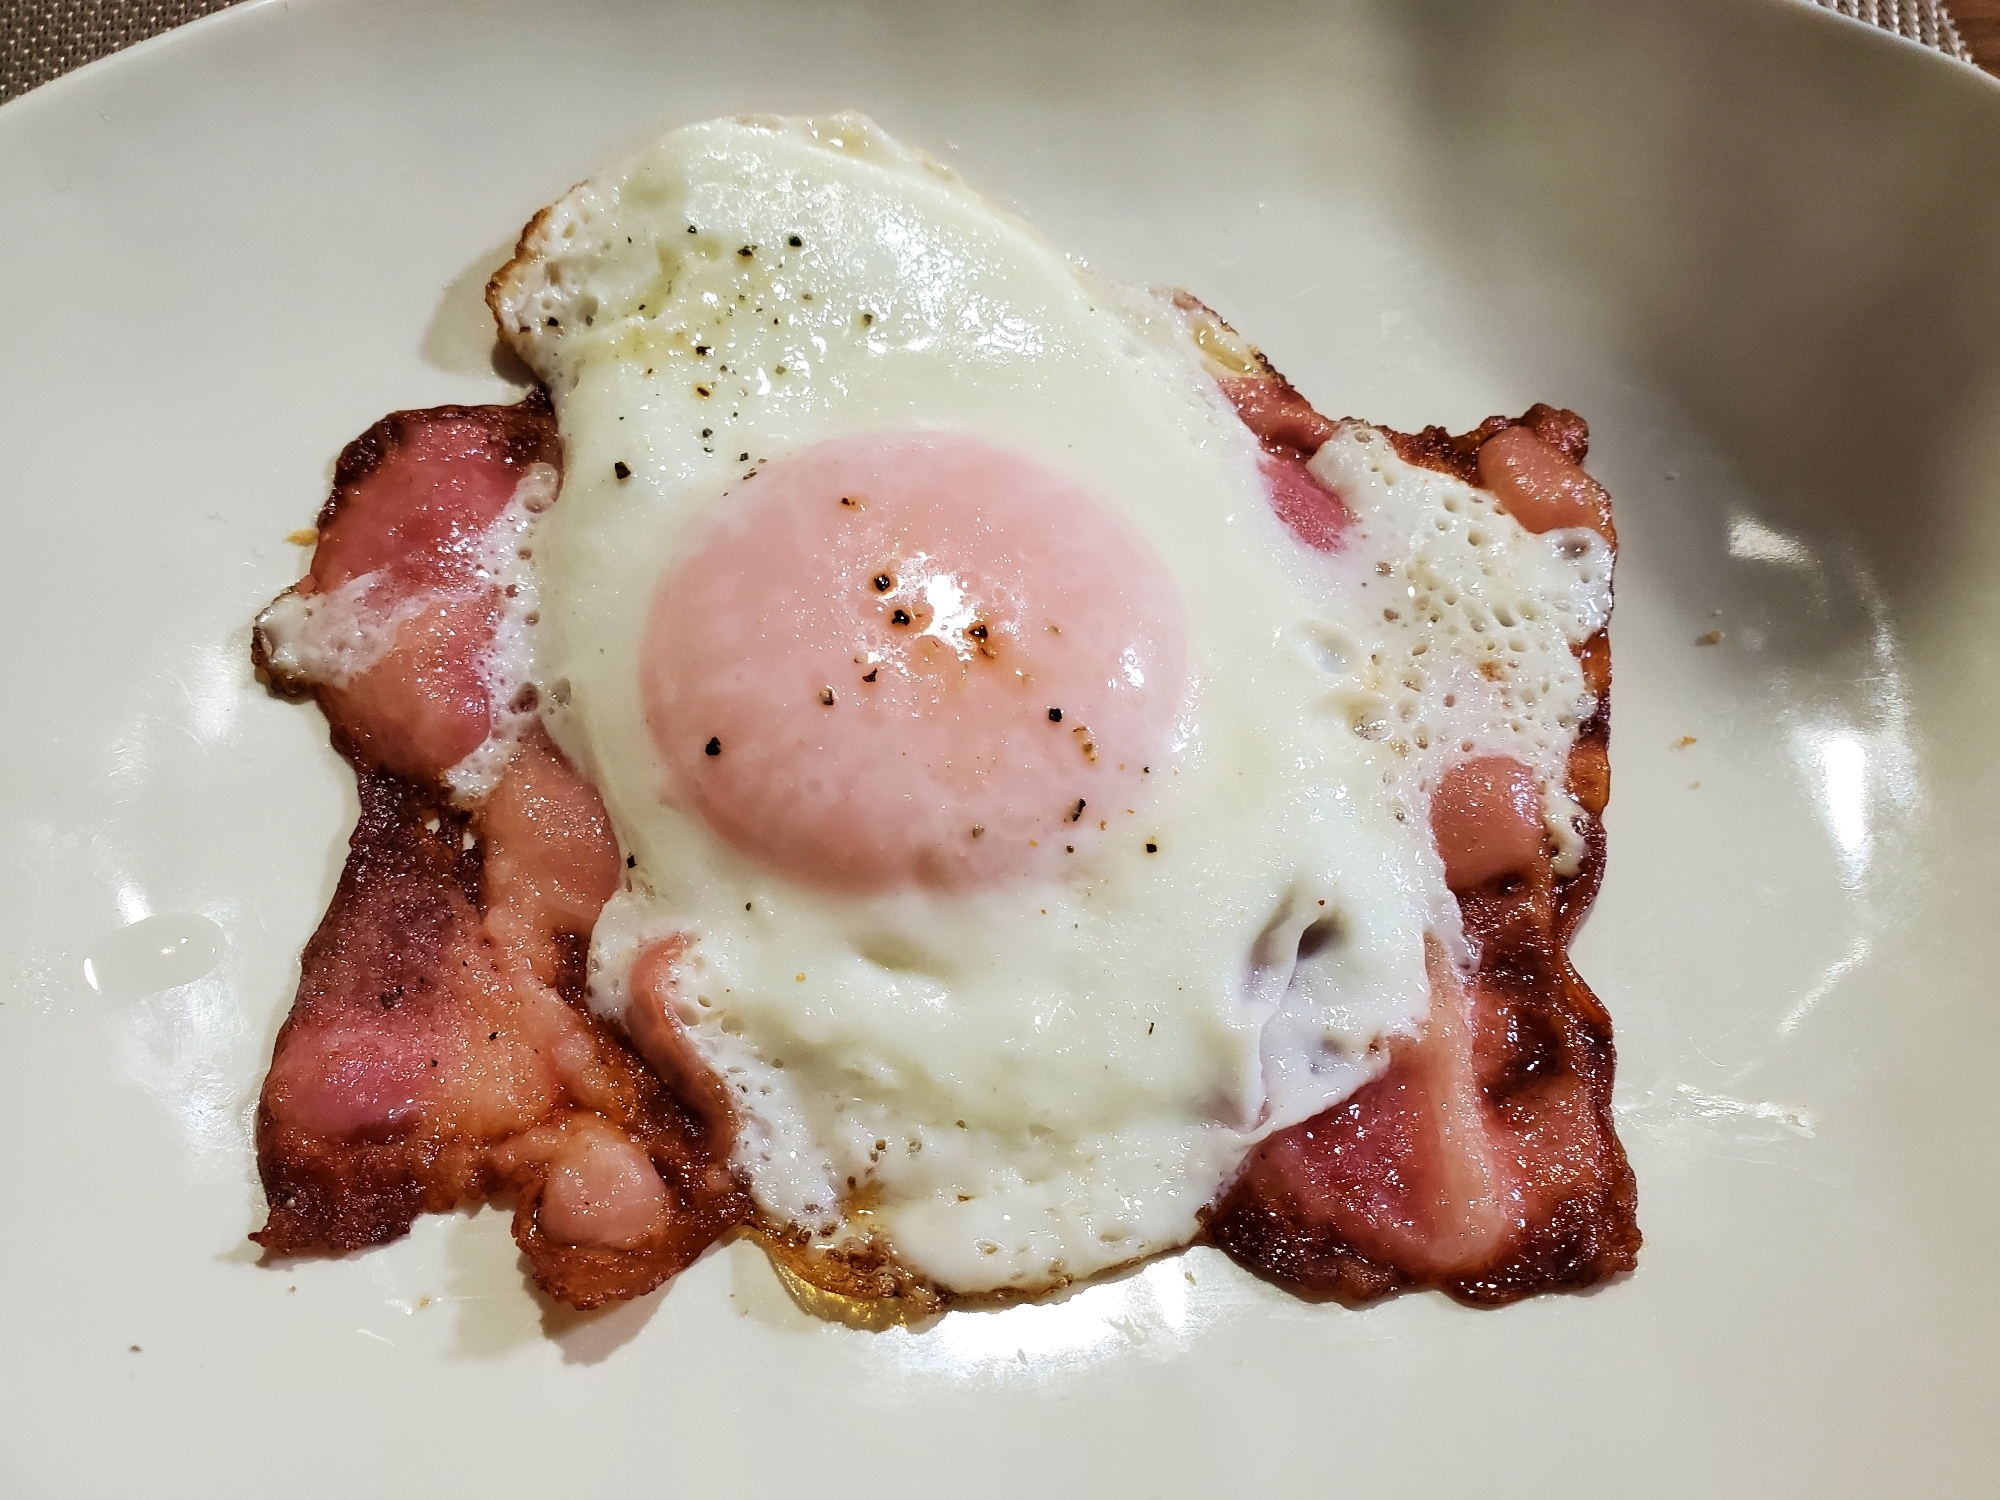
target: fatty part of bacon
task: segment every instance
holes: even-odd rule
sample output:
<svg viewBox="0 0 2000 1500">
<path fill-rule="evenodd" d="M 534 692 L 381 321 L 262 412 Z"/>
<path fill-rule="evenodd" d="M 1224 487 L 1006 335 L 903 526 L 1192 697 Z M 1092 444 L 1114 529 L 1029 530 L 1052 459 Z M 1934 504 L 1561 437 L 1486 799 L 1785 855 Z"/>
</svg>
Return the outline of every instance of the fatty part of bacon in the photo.
<svg viewBox="0 0 2000 1500">
<path fill-rule="evenodd" d="M 1223 377 L 1218 383 L 1239 417 L 1261 444 L 1260 469 L 1273 511 L 1304 544 L 1318 552 L 1338 551 L 1354 517 L 1343 501 L 1309 468 L 1309 461 L 1335 430 L 1335 424 L 1319 414 L 1283 377 L 1267 368 L 1263 374 Z"/>
<path fill-rule="evenodd" d="M 1448 886 L 1455 892 L 1475 888 L 1492 880 L 1529 869 L 1542 854 L 1544 841 L 1543 788 L 1529 767 L 1512 757 L 1486 756 L 1463 761 L 1445 771 L 1432 795 L 1430 819 L 1434 842 L 1444 866 Z"/>
<path fill-rule="evenodd" d="M 1478 483 L 1494 495 L 1499 507 L 1532 533 L 1568 528 L 1589 528 L 1615 542 L 1608 497 L 1603 488 L 1561 450 L 1535 433 L 1528 425 L 1507 426 L 1487 440 L 1477 451 Z"/>
<path fill-rule="evenodd" d="M 318 542 L 310 570 L 293 591 L 302 597 L 325 596 L 358 584 L 366 590 L 366 608 L 375 618 L 393 621 L 393 642 L 363 670 L 348 677 L 310 678 L 282 685 L 316 696 L 344 753 L 359 761 L 419 780 L 432 780 L 476 750 L 491 732 L 495 709 L 487 665 L 503 601 L 485 565 L 493 529 L 535 465 L 556 465 L 561 450 L 548 403 L 538 395 L 512 407 L 452 407 L 390 414 L 345 448 L 336 467 L 334 488 L 319 517 Z"/>
</svg>

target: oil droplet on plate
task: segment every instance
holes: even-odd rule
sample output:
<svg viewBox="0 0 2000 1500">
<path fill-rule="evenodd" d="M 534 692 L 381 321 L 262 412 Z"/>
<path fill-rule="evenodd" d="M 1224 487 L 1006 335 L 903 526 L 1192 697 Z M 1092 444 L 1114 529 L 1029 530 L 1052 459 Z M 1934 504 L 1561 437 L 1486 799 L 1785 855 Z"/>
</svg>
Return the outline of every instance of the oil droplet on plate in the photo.
<svg viewBox="0 0 2000 1500">
<path fill-rule="evenodd" d="M 131 1000 L 196 981 L 212 971 L 224 953 L 227 943 L 222 929 L 210 919 L 193 913 L 163 913 L 132 923 L 97 943 L 92 954 L 83 960 L 83 978 L 94 992 L 108 1000 Z"/>
</svg>

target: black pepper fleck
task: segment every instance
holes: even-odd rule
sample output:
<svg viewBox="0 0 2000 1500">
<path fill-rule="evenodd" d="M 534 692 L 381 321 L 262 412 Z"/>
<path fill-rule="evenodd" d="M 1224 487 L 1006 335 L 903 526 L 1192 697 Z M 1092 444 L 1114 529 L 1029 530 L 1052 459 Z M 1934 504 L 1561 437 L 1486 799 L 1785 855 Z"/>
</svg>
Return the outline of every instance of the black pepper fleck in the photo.
<svg viewBox="0 0 2000 1500">
<path fill-rule="evenodd" d="M 1149 854 L 1158 852 L 1158 844 L 1150 841 L 1146 843 L 1145 848 Z"/>
<path fill-rule="evenodd" d="M 790 247 L 797 248 L 802 247 L 803 242 L 801 237 L 796 234 L 788 236 L 787 242 Z"/>
<path fill-rule="evenodd" d="M 885 572 L 875 575 L 871 583 L 878 593 L 885 593 L 891 590 L 895 585 L 895 579 L 892 574 Z"/>
<path fill-rule="evenodd" d="M 1063 711 L 1058 707 L 1050 707 L 1047 712 L 1047 716 L 1050 722 L 1057 723 L 1061 723 L 1063 716 Z"/>
<path fill-rule="evenodd" d="M 875 683 L 880 668 L 876 668 L 865 674 L 862 680 L 869 683 Z"/>
<path fill-rule="evenodd" d="M 823 688 L 819 695 L 820 702 L 826 706 L 833 706 L 836 701 L 836 695 L 834 689 L 829 686 Z"/>
<path fill-rule="evenodd" d="M 615 476 L 622 481 L 630 478 L 632 471 L 627 464 L 622 461 L 616 461 L 613 466 Z"/>
<path fill-rule="evenodd" d="M 1067 816 L 1067 821 L 1074 823 L 1079 821 L 1086 804 L 1085 799 L 1079 798 L 1070 810 Z"/>
<path fill-rule="evenodd" d="M 721 743 L 718 737 L 711 737 L 706 743 L 704 750 L 706 755 L 710 757 L 718 757 L 721 752 Z"/>
<path fill-rule="evenodd" d="M 898 626 L 911 624 L 911 617 L 907 611 L 898 607 L 892 614 L 892 623 Z"/>
<path fill-rule="evenodd" d="M 636 856 L 627 855 L 625 863 L 628 869 L 636 867 Z"/>
</svg>

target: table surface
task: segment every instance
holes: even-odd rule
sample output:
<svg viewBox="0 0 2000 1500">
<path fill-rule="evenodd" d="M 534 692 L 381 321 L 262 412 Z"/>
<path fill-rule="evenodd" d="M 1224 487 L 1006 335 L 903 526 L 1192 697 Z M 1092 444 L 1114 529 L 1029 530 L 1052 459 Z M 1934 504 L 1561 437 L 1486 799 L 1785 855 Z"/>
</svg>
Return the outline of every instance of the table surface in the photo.
<svg viewBox="0 0 2000 1500">
<path fill-rule="evenodd" d="M 1949 7 L 1962 40 L 1977 63 L 1988 71 L 2000 76 L 2000 0 L 1953 0 Z"/>
<path fill-rule="evenodd" d="M 228 5 L 237 0 L 0 0 L 0 102 L 108 52 Z M 2000 0 L 1926 0 L 1922 6 L 1907 6 L 1907 0 L 1817 0 L 1824 5 L 1914 36 L 1921 24 L 1933 20 L 1931 6 L 1948 14 L 1971 58 L 1988 71 L 2000 76 Z"/>
</svg>

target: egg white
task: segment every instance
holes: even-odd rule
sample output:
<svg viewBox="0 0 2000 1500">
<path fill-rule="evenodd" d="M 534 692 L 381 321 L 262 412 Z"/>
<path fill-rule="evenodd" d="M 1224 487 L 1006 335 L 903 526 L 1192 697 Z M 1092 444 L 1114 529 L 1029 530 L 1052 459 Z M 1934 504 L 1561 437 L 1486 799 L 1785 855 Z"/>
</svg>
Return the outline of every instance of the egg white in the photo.
<svg viewBox="0 0 2000 1500">
<path fill-rule="evenodd" d="M 634 954 L 651 936 L 695 934 L 680 1019 L 734 1092 L 741 1126 L 736 1161 L 766 1218 L 837 1249 L 865 1236 L 936 1286 L 959 1293 L 1040 1289 L 1184 1243 L 1254 1141 L 1337 1102 L 1380 1070 L 1385 1038 L 1415 1032 L 1426 1014 L 1425 933 L 1462 955 L 1456 912 L 1425 824 L 1429 770 L 1457 744 L 1521 754 L 1552 775 L 1587 703 L 1570 647 L 1603 621 L 1608 563 L 1595 537 L 1530 537 L 1468 485 L 1402 464 L 1368 428 L 1345 430 L 1317 461 L 1361 517 L 1352 546 L 1332 558 L 1307 551 L 1271 512 L 1252 439 L 1226 404 L 1170 304 L 1092 278 L 942 168 L 855 116 L 717 121 L 684 129 L 578 187 L 539 218 L 494 289 L 502 329 L 554 395 L 567 454 L 563 494 L 534 539 L 537 672 L 553 733 L 596 781 L 633 868 L 593 939 L 592 1005 L 619 1015 Z M 1131 826 L 1057 882 L 948 895 L 919 890 L 859 898 L 806 890 L 760 870 L 658 795 L 663 776 L 637 693 L 640 639 L 653 591 L 709 511 L 751 483 L 757 464 L 835 436 L 950 430 L 1018 450 L 1094 490 L 1133 521 L 1172 566 L 1187 613 L 1190 689 L 1171 746 L 1150 769 L 1151 800 L 1110 814 Z M 1477 663 L 1497 637 L 1500 684 Z"/>
</svg>

